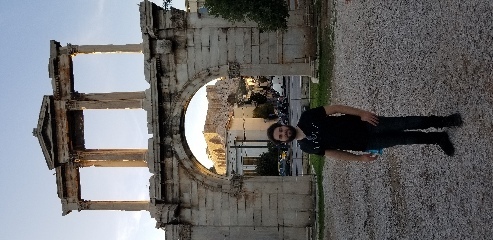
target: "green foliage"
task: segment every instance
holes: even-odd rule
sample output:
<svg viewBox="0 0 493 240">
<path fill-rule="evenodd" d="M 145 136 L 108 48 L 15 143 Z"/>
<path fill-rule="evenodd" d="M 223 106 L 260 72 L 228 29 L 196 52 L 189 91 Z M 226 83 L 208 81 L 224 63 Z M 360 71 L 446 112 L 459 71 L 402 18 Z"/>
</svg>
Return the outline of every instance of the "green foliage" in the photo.
<svg viewBox="0 0 493 240">
<path fill-rule="evenodd" d="M 258 104 L 263 104 L 267 101 L 267 97 L 264 95 L 260 93 L 256 92 L 252 94 L 249 99 L 250 101 L 254 101 Z"/>
<path fill-rule="evenodd" d="M 170 5 L 171 7 L 172 0 L 163 0 L 163 4 L 162 5 L 163 9 L 168 10 L 169 10 Z"/>
<path fill-rule="evenodd" d="M 258 79 L 259 82 L 262 83 L 268 82 L 270 80 L 268 78 L 264 76 L 260 76 Z"/>
<path fill-rule="evenodd" d="M 230 105 L 234 105 L 237 101 L 236 94 L 234 93 L 230 93 L 232 94 L 228 95 L 227 101 Z"/>
<path fill-rule="evenodd" d="M 277 176 L 279 175 L 278 164 L 278 152 L 277 148 L 274 147 L 273 144 L 269 143 L 268 146 L 269 146 L 268 151 L 260 155 L 260 157 L 257 163 L 256 171 L 258 175 L 265 176 Z"/>
<path fill-rule="evenodd" d="M 319 84 L 310 84 L 310 98 L 312 99 L 310 103 L 311 108 L 325 105 L 330 103 L 331 99 L 330 90 L 330 85 L 333 75 L 334 62 L 335 62 L 333 50 L 334 50 L 334 33 L 333 24 L 323 28 L 319 28 L 318 40 L 319 46 L 319 67 L 318 72 Z M 315 171 L 317 178 L 317 197 L 318 213 L 317 217 L 318 225 L 318 239 L 324 239 L 325 231 L 325 213 L 323 181 L 323 168 L 325 161 L 325 157 L 314 155 L 310 155 L 309 158 L 310 163 Z M 319 11 L 323 8 L 321 0 L 318 0 L 316 9 Z M 334 23 L 335 17 L 330 20 Z"/>
<path fill-rule="evenodd" d="M 220 16 L 223 18 L 232 22 L 243 22 L 247 20 L 250 20 L 258 23 L 260 30 L 265 31 L 287 30 L 287 19 L 289 16 L 289 11 L 287 3 L 285 0 L 237 0 L 233 1 L 229 0 L 205 0 L 205 6 L 211 15 L 218 17 Z"/>
<path fill-rule="evenodd" d="M 271 104 L 260 104 L 262 105 L 258 105 L 253 111 L 253 117 L 256 118 L 263 118 L 268 119 L 270 114 L 274 114 L 274 106 Z"/>
</svg>

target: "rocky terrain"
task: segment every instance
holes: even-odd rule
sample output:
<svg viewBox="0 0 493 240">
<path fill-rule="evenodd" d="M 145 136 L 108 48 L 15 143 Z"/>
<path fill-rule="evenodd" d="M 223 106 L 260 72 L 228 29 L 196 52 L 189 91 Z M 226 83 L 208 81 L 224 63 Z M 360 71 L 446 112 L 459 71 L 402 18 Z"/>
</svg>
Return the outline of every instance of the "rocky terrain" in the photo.
<svg viewBox="0 0 493 240">
<path fill-rule="evenodd" d="M 206 151 L 209 157 L 214 164 L 215 171 L 219 174 L 225 174 L 226 172 L 225 145 L 226 133 L 229 120 L 233 110 L 233 105 L 229 104 L 227 100 L 229 95 L 236 93 L 239 84 L 239 80 L 229 80 L 218 80 L 214 85 L 210 85 L 206 87 L 208 106 L 203 134 L 207 145 Z"/>
<path fill-rule="evenodd" d="M 446 115 L 457 112 L 462 114 L 464 122 L 463 127 L 446 129 L 456 147 L 456 156 L 448 157 L 436 146 L 405 146 L 386 149 L 381 157 L 373 163 L 344 162 L 327 158 L 324 169 L 325 219 L 326 239 L 491 239 L 493 235 L 493 30 L 493 4 L 489 1 L 335 1 L 335 70 L 332 85 L 332 103 L 344 104 L 369 110 L 384 116 L 425 115 Z"/>
</svg>

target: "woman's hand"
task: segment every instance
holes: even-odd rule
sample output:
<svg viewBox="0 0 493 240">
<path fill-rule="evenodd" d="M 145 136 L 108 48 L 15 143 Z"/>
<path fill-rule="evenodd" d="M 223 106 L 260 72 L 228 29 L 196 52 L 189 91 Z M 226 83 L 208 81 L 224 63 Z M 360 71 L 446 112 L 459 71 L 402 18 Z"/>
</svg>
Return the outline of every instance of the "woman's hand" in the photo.
<svg viewBox="0 0 493 240">
<path fill-rule="evenodd" d="M 325 156 L 331 158 L 339 159 L 340 160 L 352 161 L 369 162 L 376 160 L 379 156 L 371 154 L 366 154 L 360 155 L 340 150 L 325 150 Z"/>
<path fill-rule="evenodd" d="M 369 123 L 374 126 L 378 126 L 377 125 L 379 122 L 378 118 L 375 114 L 368 111 L 361 110 L 363 111 L 360 114 L 361 120 Z"/>
<path fill-rule="evenodd" d="M 377 159 L 378 157 L 378 155 L 368 154 L 363 154 L 359 156 L 359 161 L 366 162 L 371 162 Z"/>
<path fill-rule="evenodd" d="M 362 119 L 361 120 L 369 123 L 375 126 L 378 124 L 378 118 L 374 113 L 364 110 L 347 106 L 341 105 L 325 105 L 324 108 L 327 115 L 330 115 L 338 113 L 347 114 L 351 115 L 358 116 Z"/>
</svg>

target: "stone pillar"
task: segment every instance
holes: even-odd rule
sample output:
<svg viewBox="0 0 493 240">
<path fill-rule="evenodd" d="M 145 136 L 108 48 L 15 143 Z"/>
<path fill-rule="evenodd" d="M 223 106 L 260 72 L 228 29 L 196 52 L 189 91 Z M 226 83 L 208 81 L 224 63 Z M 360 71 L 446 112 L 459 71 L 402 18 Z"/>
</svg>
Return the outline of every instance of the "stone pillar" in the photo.
<svg viewBox="0 0 493 240">
<path fill-rule="evenodd" d="M 82 101 L 74 100 L 67 100 L 66 105 L 67 110 L 75 110 L 98 109 L 143 109 L 144 99 L 126 99 L 122 100 L 107 100 L 103 101 L 95 100 Z"/>
<path fill-rule="evenodd" d="M 73 110 L 96 109 L 142 109 L 143 107 L 145 96 L 145 91 L 139 91 L 137 92 L 121 92 L 99 93 L 76 93 L 72 94 L 71 99 L 66 102 L 66 106 L 67 110 Z"/>
<path fill-rule="evenodd" d="M 146 157 L 147 149 L 88 149 L 81 151 L 77 151 L 75 158 L 76 160 L 75 162 L 78 167 L 89 167 L 93 166 L 98 167 L 147 167 Z"/>
<path fill-rule="evenodd" d="M 66 44 L 68 45 L 60 50 L 66 50 L 67 54 L 73 55 L 82 54 L 106 53 L 142 53 L 142 44 L 136 44 L 114 45 L 78 45 Z"/>
<path fill-rule="evenodd" d="M 148 211 L 149 207 L 149 201 L 93 201 L 86 200 L 79 202 L 79 211 L 84 210 L 111 210 L 132 211 Z"/>
<path fill-rule="evenodd" d="M 145 92 L 143 91 L 140 91 L 136 92 L 122 92 L 100 93 L 80 93 L 76 94 L 73 98 L 80 101 L 95 101 L 116 100 L 124 100 L 137 99 L 145 99 Z"/>
</svg>

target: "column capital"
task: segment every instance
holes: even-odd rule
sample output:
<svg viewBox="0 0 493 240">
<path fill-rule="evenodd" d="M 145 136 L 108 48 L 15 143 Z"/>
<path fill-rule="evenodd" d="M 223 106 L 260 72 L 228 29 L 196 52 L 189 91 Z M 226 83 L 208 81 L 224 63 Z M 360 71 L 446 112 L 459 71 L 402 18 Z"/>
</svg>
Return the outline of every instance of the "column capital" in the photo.
<svg viewBox="0 0 493 240">
<path fill-rule="evenodd" d="M 78 53 L 78 45 L 74 45 L 70 43 L 68 43 L 66 47 L 66 51 L 68 55 L 76 55 L 74 54 Z"/>
<path fill-rule="evenodd" d="M 69 154 L 70 161 L 73 162 L 78 162 L 82 157 L 82 156 L 79 151 L 71 151 Z"/>
<path fill-rule="evenodd" d="M 80 201 L 79 202 L 78 207 L 78 211 L 87 210 L 89 210 L 91 205 L 91 201 L 89 200 L 82 200 Z"/>
</svg>

